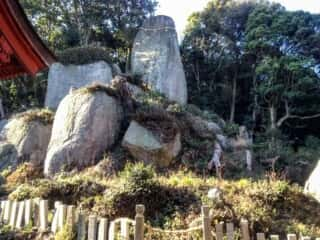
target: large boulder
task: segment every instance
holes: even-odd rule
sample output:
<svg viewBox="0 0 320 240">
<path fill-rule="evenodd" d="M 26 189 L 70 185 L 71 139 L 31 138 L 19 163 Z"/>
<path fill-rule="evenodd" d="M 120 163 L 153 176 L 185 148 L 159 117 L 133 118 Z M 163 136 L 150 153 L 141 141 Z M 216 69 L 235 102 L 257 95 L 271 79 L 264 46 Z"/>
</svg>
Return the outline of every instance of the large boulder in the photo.
<svg viewBox="0 0 320 240">
<path fill-rule="evenodd" d="M 172 161 L 179 153 L 181 149 L 181 138 L 180 133 L 176 133 L 172 140 L 168 142 L 163 142 L 158 136 L 148 129 L 144 127 L 137 122 L 136 121 L 132 121 L 124 137 L 122 144 L 131 154 L 134 158 L 147 164 L 152 164 L 160 168 L 169 166 Z"/>
<path fill-rule="evenodd" d="M 112 67 L 104 61 L 100 61 L 98 62 L 89 64 L 81 65 L 64 65 L 60 63 L 56 63 L 51 66 L 49 71 L 47 93 L 46 95 L 45 106 L 53 109 L 57 108 L 60 102 L 70 91 L 70 89 L 77 89 L 86 86 L 93 84 L 91 83 L 109 84 L 113 78 L 112 73 Z"/>
<path fill-rule="evenodd" d="M 186 113 L 185 119 L 194 132 L 199 136 L 203 138 L 214 138 L 216 135 L 224 133 L 223 132 L 221 128 L 220 128 L 218 124 L 205 120 L 202 118 L 198 116 L 196 116 L 190 113 Z"/>
<path fill-rule="evenodd" d="M 174 22 L 170 17 L 164 16 L 155 16 L 146 20 L 136 37 L 134 42 L 132 56 L 132 72 L 142 77 L 142 80 L 150 86 L 154 90 L 161 92 L 171 100 L 175 101 L 183 105 L 187 103 L 187 88 L 185 74 L 181 60 L 177 35 Z"/>
<path fill-rule="evenodd" d="M 103 153 L 114 144 L 117 139 L 121 124 L 123 113 L 122 107 L 114 97 L 109 96 L 103 87 L 95 88 L 88 87 L 74 91 L 65 97 L 61 102 L 58 108 L 55 116 L 51 138 L 45 162 L 45 175 L 51 176 L 63 170 L 80 169 L 84 168 L 88 166 L 94 165 L 97 159 L 102 157 Z"/>
<path fill-rule="evenodd" d="M 319 160 L 318 164 L 308 179 L 305 185 L 305 192 L 314 195 L 316 199 L 320 202 L 320 162 Z"/>
<path fill-rule="evenodd" d="M 45 111 L 35 110 L 33 111 L 29 111 L 18 115 L 9 120 L 7 124 L 3 128 L 0 135 L 0 140 L 1 144 L 0 151 L 0 165 L 5 166 L 10 166 L 14 167 L 23 162 L 29 162 L 36 167 L 42 167 L 45 159 L 46 153 L 50 138 L 52 125 L 51 121 L 52 113 Z M 7 159 L 11 159 L 9 163 Z"/>
</svg>

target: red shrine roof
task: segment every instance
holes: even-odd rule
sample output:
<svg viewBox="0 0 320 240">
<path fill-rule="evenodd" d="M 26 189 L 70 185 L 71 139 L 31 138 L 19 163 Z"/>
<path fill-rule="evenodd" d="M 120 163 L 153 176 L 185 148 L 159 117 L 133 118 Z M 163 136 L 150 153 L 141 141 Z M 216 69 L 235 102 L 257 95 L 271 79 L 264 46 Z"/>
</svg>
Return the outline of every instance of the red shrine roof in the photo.
<svg viewBox="0 0 320 240">
<path fill-rule="evenodd" d="M 56 61 L 54 56 L 43 43 L 28 20 L 21 6 L 17 0 L 0 0 L 0 79 L 5 79 L 17 76 L 23 74 L 28 74 L 33 75 L 47 68 Z"/>
</svg>

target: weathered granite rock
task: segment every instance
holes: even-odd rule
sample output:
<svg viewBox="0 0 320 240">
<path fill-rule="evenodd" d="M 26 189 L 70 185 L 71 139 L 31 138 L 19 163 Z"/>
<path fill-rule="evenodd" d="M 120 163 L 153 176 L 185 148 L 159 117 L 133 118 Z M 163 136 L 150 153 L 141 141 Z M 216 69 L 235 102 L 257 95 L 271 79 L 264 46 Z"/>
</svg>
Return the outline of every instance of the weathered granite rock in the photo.
<svg viewBox="0 0 320 240">
<path fill-rule="evenodd" d="M 183 105 L 187 103 L 187 88 L 184 70 L 182 65 L 176 31 L 174 22 L 170 17 L 164 16 L 155 16 L 146 20 L 136 37 L 134 42 L 132 56 L 132 71 L 133 73 L 141 76 L 143 80 L 153 89 L 165 94 L 169 99 L 177 102 Z"/>
<path fill-rule="evenodd" d="M 121 75 L 122 73 L 122 71 L 118 64 L 112 64 L 112 69 L 113 77 L 118 76 L 116 75 Z"/>
<path fill-rule="evenodd" d="M 216 135 L 221 134 L 222 134 L 222 130 L 219 126 L 219 125 L 213 122 L 210 122 L 205 120 L 198 116 L 192 115 L 194 114 L 187 113 L 186 115 L 186 119 L 191 127 L 195 133 L 201 137 L 206 138 L 214 138 Z"/>
<path fill-rule="evenodd" d="M 77 89 L 89 85 L 93 83 L 108 84 L 112 81 L 112 68 L 105 61 L 100 61 L 95 63 L 83 65 L 69 65 L 65 66 L 60 63 L 56 63 L 51 66 L 49 71 L 47 93 L 46 95 L 45 106 L 53 109 L 57 108 L 61 100 L 69 93 L 70 89 Z"/>
<path fill-rule="evenodd" d="M 80 169 L 95 164 L 96 160 L 102 156 L 105 150 L 112 146 L 117 139 L 123 114 L 122 108 L 115 98 L 108 96 L 106 92 L 98 90 L 96 91 L 85 88 L 74 91 L 65 97 L 60 104 L 55 116 L 51 138 L 45 162 L 45 175 L 51 176 L 66 168 L 66 170 L 75 169 Z"/>
<path fill-rule="evenodd" d="M 319 161 L 316 167 L 313 172 L 312 172 L 305 185 L 305 192 L 314 195 L 316 199 L 320 202 L 320 161 Z"/>
<path fill-rule="evenodd" d="M 17 166 L 18 162 L 17 163 L 18 158 L 18 154 L 16 149 L 15 146 L 7 142 L 3 141 L 1 142 L 0 143 L 0 171 L 10 168 L 14 168 Z"/>
<path fill-rule="evenodd" d="M 179 153 L 181 149 L 181 139 L 180 133 L 177 133 L 173 140 L 167 143 L 163 143 L 157 136 L 149 130 L 142 126 L 138 122 L 132 121 L 125 135 L 123 140 L 122 145 L 129 150 L 133 157 L 147 164 L 152 164 L 156 166 L 161 168 L 169 166 L 172 161 Z"/>
<path fill-rule="evenodd" d="M 3 128 L 8 122 L 8 120 L 4 119 L 5 120 L 0 120 L 0 133 Z"/>
<path fill-rule="evenodd" d="M 36 167 L 42 167 L 45 157 L 50 138 L 52 125 L 49 123 L 44 123 L 39 120 L 30 118 L 28 114 L 35 114 L 30 111 L 25 113 L 20 114 L 13 118 L 9 120 L 2 130 L 0 136 L 0 140 L 8 143 L 15 147 L 16 154 L 17 158 L 12 165 L 15 166 L 18 164 L 26 161 L 29 162 Z M 6 151 L 7 148 L 3 149 Z M 0 155 L 5 153 L 0 153 Z"/>
</svg>

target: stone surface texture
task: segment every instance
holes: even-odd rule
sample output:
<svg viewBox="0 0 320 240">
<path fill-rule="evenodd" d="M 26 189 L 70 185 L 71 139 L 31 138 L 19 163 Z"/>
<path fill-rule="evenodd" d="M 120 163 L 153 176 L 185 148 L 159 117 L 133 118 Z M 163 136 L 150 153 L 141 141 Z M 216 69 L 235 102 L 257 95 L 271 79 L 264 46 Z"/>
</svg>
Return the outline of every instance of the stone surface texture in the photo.
<svg viewBox="0 0 320 240">
<path fill-rule="evenodd" d="M 122 119 L 123 113 L 122 108 L 116 99 L 107 95 L 104 91 L 95 91 L 91 92 L 84 88 L 71 93 L 64 98 L 58 108 L 55 116 L 51 138 L 45 162 L 45 174 L 51 176 L 59 172 L 64 169 L 81 169 L 95 164 L 97 159 L 102 157 L 103 153 L 114 144 L 117 139 Z"/>
<path fill-rule="evenodd" d="M 180 54 L 178 40 L 174 22 L 170 17 L 164 16 L 156 16 L 147 19 L 139 31 L 134 42 L 132 56 L 132 72 L 142 77 L 142 80 L 150 87 L 154 90 L 161 92 L 171 100 L 179 103 L 183 105 L 187 103 L 187 88 L 185 75 Z"/>
<path fill-rule="evenodd" d="M 181 149 L 181 138 L 180 133 L 177 133 L 173 140 L 167 143 L 164 143 L 153 133 L 135 121 L 132 121 L 124 137 L 122 144 L 131 153 L 133 157 L 147 164 L 152 164 L 156 166 L 161 168 L 169 166 L 172 161 L 179 153 Z"/>
<path fill-rule="evenodd" d="M 70 89 L 76 89 L 90 85 L 93 83 L 108 84 L 110 83 L 113 77 L 112 72 L 112 67 L 104 61 L 100 61 L 98 62 L 89 64 L 81 65 L 64 65 L 60 63 L 56 63 L 51 66 L 49 71 L 47 93 L 46 95 L 45 106 L 52 109 L 56 109 L 61 101 L 70 91 Z"/>
</svg>

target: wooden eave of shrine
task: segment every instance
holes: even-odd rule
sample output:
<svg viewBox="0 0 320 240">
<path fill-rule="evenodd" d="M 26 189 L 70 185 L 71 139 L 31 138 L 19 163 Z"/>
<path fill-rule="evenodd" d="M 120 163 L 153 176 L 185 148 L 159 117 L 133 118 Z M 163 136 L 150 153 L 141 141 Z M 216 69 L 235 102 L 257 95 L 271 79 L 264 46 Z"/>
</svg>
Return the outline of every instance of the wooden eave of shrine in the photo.
<svg viewBox="0 0 320 240">
<path fill-rule="evenodd" d="M 24 74 L 35 75 L 39 72 L 47 68 L 56 61 L 55 57 L 42 41 L 33 28 L 21 6 L 17 0 L 0 0 L 0 79 L 8 79 Z"/>
</svg>

